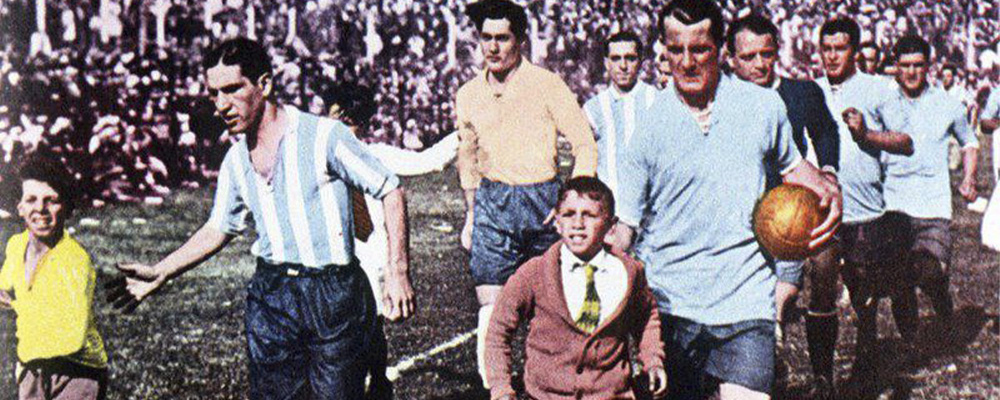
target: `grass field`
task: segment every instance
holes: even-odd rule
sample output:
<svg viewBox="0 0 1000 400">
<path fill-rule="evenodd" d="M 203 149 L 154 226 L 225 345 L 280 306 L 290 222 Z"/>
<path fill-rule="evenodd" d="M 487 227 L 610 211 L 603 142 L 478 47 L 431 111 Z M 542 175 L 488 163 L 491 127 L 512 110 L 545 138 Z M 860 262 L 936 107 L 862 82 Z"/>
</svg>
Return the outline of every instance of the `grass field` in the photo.
<svg viewBox="0 0 1000 400">
<path fill-rule="evenodd" d="M 104 300 L 103 288 L 95 296 L 96 319 L 111 357 L 110 399 L 241 399 L 246 397 L 247 372 L 242 320 L 245 298 L 244 287 L 253 270 L 248 250 L 253 237 L 242 237 L 200 267 L 175 280 L 131 314 L 118 314 Z M 418 298 L 418 315 L 404 323 L 389 325 L 390 365 L 402 364 L 396 384 L 398 399 L 477 399 L 474 346 L 465 334 L 475 327 L 477 306 L 465 252 L 457 244 L 464 208 L 455 170 L 451 167 L 442 173 L 407 180 L 413 277 Z M 948 333 L 933 324 L 928 303 L 922 298 L 922 337 L 915 363 L 904 364 L 896 351 L 898 344 L 886 303 L 880 312 L 881 358 L 875 382 L 877 389 L 844 396 L 865 399 L 907 399 L 1000 399 L 1000 323 L 995 319 L 1000 305 L 1000 269 L 997 254 L 979 245 L 979 214 L 970 213 L 956 198 L 952 290 L 959 310 L 957 322 Z M 99 286 L 113 277 L 114 263 L 130 261 L 153 262 L 181 244 L 206 219 L 211 204 L 211 188 L 175 193 L 161 206 L 122 205 L 82 211 L 72 219 L 74 234 L 91 253 L 99 271 Z M 791 324 L 786 345 L 781 349 L 777 398 L 803 399 L 809 375 L 803 324 Z M 837 354 L 837 386 L 847 389 L 853 355 L 853 314 L 844 308 Z M 13 400 L 13 350 L 12 315 L 8 312 L 2 315 L 3 338 L 0 371 L 0 393 Z M 3 239 L 20 228 L 16 221 L 6 220 L 0 226 Z M 980 190 L 988 195 L 992 187 L 992 175 L 982 172 Z M 425 352 L 453 339 L 452 346 L 439 347 L 431 356 Z"/>
</svg>

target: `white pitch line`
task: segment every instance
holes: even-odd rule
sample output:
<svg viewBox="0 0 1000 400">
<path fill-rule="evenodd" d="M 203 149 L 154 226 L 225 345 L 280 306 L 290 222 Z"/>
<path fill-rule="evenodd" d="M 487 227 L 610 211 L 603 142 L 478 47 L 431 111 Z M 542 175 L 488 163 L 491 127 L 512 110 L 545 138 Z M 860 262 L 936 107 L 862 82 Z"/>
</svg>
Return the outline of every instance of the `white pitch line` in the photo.
<svg viewBox="0 0 1000 400">
<path fill-rule="evenodd" d="M 429 350 L 419 354 L 410 357 L 406 357 L 399 361 L 396 365 L 388 367 L 386 371 L 386 375 L 390 381 L 396 381 L 400 376 L 402 372 L 412 369 L 417 362 L 422 361 L 440 353 L 458 346 L 475 336 L 476 330 L 474 329 L 465 333 L 457 335 L 448 341 L 440 344 Z"/>
</svg>

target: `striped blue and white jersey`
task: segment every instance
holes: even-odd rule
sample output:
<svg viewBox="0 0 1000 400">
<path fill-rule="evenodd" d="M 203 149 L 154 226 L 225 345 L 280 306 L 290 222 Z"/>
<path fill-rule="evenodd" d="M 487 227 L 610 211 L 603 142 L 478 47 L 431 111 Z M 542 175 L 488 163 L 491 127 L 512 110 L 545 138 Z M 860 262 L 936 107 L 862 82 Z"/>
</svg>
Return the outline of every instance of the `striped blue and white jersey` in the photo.
<svg viewBox="0 0 1000 400">
<path fill-rule="evenodd" d="M 345 125 L 337 121 L 302 112 L 290 106 L 284 106 L 293 126 L 281 139 L 270 182 L 253 169 L 245 136 L 228 150 L 220 170 L 214 203 L 208 225 L 226 234 L 234 235 L 243 232 L 251 220 L 259 236 L 250 249 L 253 254 L 271 263 L 297 263 L 311 268 L 332 264 L 347 264 L 353 259 L 353 218 L 348 187 L 353 186 L 379 199 L 399 186 L 399 179 L 364 149 L 363 145 Z"/>
<path fill-rule="evenodd" d="M 614 196 L 618 199 L 618 193 L 621 160 L 625 155 L 625 151 L 635 130 L 637 116 L 652 104 L 658 90 L 654 87 L 639 80 L 629 93 L 620 93 L 614 88 L 610 86 L 593 97 L 585 103 L 584 109 L 593 129 L 598 147 L 598 164 L 597 175 L 611 190 Z"/>
</svg>

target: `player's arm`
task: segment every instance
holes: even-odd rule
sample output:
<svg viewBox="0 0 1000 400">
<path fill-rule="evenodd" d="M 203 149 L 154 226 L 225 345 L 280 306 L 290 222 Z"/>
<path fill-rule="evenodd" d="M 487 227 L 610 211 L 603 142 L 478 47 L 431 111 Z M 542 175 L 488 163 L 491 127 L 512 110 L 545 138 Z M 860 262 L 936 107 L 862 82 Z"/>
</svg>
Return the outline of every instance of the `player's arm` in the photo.
<svg viewBox="0 0 1000 400">
<path fill-rule="evenodd" d="M 801 160 L 792 170 L 784 175 L 782 180 L 786 183 L 797 184 L 810 189 L 820 197 L 820 207 L 828 210 L 827 217 L 822 224 L 813 230 L 811 236 L 810 249 L 815 249 L 822 246 L 829 240 L 840 225 L 842 210 L 842 194 L 838 185 L 829 179 L 825 177 L 823 173 L 808 161 Z"/>
<path fill-rule="evenodd" d="M 979 143 L 977 138 L 974 133 L 964 112 L 965 107 L 961 107 L 956 110 L 954 119 L 949 129 L 958 142 L 962 146 L 961 150 L 963 171 L 963 177 L 958 189 L 961 195 L 968 201 L 974 201 L 979 196 L 976 187 L 976 170 L 978 162 L 979 152 Z"/>
<path fill-rule="evenodd" d="M 389 320 L 407 319 L 413 314 L 415 307 L 413 290 L 410 282 L 409 273 L 408 235 L 406 219 L 406 203 L 403 188 L 396 188 L 390 192 L 382 199 L 389 246 L 389 261 L 385 275 L 384 296 L 383 300 L 388 307 L 386 314 Z"/>
<path fill-rule="evenodd" d="M 468 111 L 466 110 L 465 101 L 460 90 L 456 103 L 456 107 L 458 134 L 457 168 L 459 173 L 460 183 L 464 191 L 466 208 L 465 219 L 460 236 L 461 246 L 470 251 L 474 216 L 475 193 L 482 178 L 478 168 L 478 135 L 467 118 Z"/>
<path fill-rule="evenodd" d="M 180 247 L 152 266 L 139 263 L 130 263 L 118 264 L 117 268 L 126 276 L 123 286 L 121 281 L 115 282 L 109 290 L 108 298 L 119 308 L 132 308 L 161 287 L 169 280 L 195 267 L 224 247 L 233 238 L 206 223 L 197 231 Z"/>
<path fill-rule="evenodd" d="M 1000 88 L 996 88 L 990 95 L 987 102 L 980 115 L 980 126 L 984 134 L 993 134 L 1000 126 Z"/>
<path fill-rule="evenodd" d="M 561 80 L 555 78 L 549 90 L 552 100 L 549 106 L 550 111 L 558 130 L 571 144 L 574 161 L 572 176 L 595 176 L 598 162 L 598 151 L 589 120 L 578 103 L 575 96 Z"/>
<path fill-rule="evenodd" d="M 529 273 L 530 266 L 522 266 L 508 281 L 497 298 L 487 331 L 485 355 L 486 369 L 486 382 L 490 388 L 492 399 L 500 399 L 516 395 L 512 385 L 512 341 L 520 323 L 529 317 L 534 300 L 532 282 L 535 278 Z"/>
<path fill-rule="evenodd" d="M 853 139 L 863 148 L 870 148 L 883 151 L 894 154 L 907 155 L 912 155 L 914 151 L 912 138 L 908 134 L 890 131 L 877 131 L 869 129 L 862 113 L 852 107 L 845 110 L 842 116 L 850 131 Z"/>
</svg>

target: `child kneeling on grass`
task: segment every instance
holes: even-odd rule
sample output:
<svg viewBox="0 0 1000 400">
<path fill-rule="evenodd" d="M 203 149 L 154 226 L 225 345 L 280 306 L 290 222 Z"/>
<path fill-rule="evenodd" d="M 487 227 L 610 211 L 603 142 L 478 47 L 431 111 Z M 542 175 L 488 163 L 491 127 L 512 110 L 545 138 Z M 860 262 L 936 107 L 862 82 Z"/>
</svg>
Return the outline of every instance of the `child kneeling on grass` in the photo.
<svg viewBox="0 0 1000 400">
<path fill-rule="evenodd" d="M 515 399 L 515 393 L 511 381 L 511 340 L 520 323 L 527 322 L 529 328 L 525 346 L 524 387 L 530 397 L 536 399 L 632 399 L 644 388 L 636 385 L 631 375 L 628 339 L 631 335 L 638 343 L 638 359 L 649 379 L 649 392 L 658 397 L 666 393 L 667 383 L 663 365 L 664 351 L 660 336 L 660 323 L 655 299 L 648 287 L 641 264 L 625 254 L 604 250 L 604 238 L 614 223 L 614 199 L 609 188 L 595 177 L 577 177 L 569 180 L 560 191 L 555 212 L 555 223 L 561 239 L 545 253 L 524 263 L 508 281 L 497 301 L 487 333 L 487 377 L 492 399 Z"/>
<path fill-rule="evenodd" d="M 15 188 L 19 193 L 16 209 L 26 226 L 25 231 L 10 238 L 6 247 L 5 260 L 0 271 L 0 303 L 12 307 L 16 315 L 17 356 L 20 361 L 16 367 L 18 399 L 56 399 L 75 400 L 103 398 L 106 389 L 107 359 L 102 340 L 96 329 L 91 305 L 95 286 L 96 274 L 88 254 L 63 228 L 72 208 L 72 180 L 65 168 L 51 160 L 33 157 L 22 165 Z"/>
</svg>

